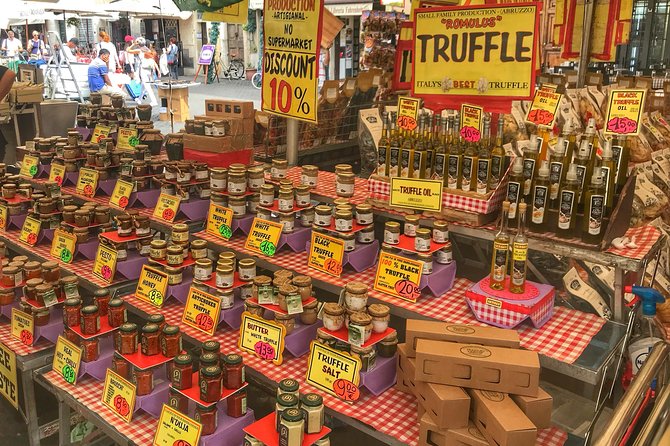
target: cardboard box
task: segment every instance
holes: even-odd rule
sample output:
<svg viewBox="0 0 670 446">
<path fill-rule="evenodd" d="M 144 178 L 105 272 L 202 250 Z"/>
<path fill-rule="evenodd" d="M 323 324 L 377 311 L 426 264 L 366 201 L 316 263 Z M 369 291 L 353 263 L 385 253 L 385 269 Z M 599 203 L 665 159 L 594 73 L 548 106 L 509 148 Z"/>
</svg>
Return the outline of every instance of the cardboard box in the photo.
<svg viewBox="0 0 670 446">
<path fill-rule="evenodd" d="M 470 398 L 466 391 L 459 387 L 430 383 L 420 382 L 416 382 L 416 395 L 420 406 L 423 406 L 434 422 L 439 429 L 458 428 L 462 428 L 467 427 L 470 408 Z"/>
<path fill-rule="evenodd" d="M 446 430 L 440 430 L 428 414 L 426 412 L 419 420 L 419 427 L 420 429 L 418 446 L 447 446 Z"/>
<path fill-rule="evenodd" d="M 489 446 L 489 443 L 481 432 L 471 420 L 466 428 L 452 429 L 448 429 L 446 435 L 448 444 L 456 446 Z"/>
<path fill-rule="evenodd" d="M 253 135 L 221 136 L 205 136 L 190 134 L 184 134 L 184 149 L 189 149 L 199 151 L 217 153 L 224 153 L 253 147 Z"/>
<path fill-rule="evenodd" d="M 415 375 L 416 371 L 415 364 L 415 360 L 407 356 L 407 344 L 398 344 L 398 357 L 397 380 L 396 386 L 399 390 L 416 395 L 416 390 Z"/>
<path fill-rule="evenodd" d="M 502 446 L 535 446 L 537 434 L 537 429 L 529 419 L 506 393 L 471 389 L 469 393 L 472 398 L 472 413 L 471 418 L 477 427 L 491 444 Z"/>
<path fill-rule="evenodd" d="M 418 417 L 420 421 L 419 446 L 489 446 L 489 442 L 485 438 L 471 421 L 467 427 L 455 430 L 438 428 L 433 419 L 426 413 Z"/>
<path fill-rule="evenodd" d="M 493 346 L 515 348 L 519 348 L 520 342 L 517 331 L 509 330 L 492 327 L 474 326 L 444 323 L 443 322 L 413 319 L 408 319 L 406 326 L 406 344 L 408 348 L 407 353 L 409 357 L 416 357 L 416 344 L 418 339 L 430 339 L 435 340 L 457 342 L 469 344 L 479 344 Z"/>
<path fill-rule="evenodd" d="M 416 369 L 415 380 L 478 389 L 510 393 L 528 396 L 537 396 L 539 385 L 540 364 L 537 353 L 523 350 L 420 339 L 417 344 Z"/>
<path fill-rule="evenodd" d="M 205 102 L 205 115 L 212 117 L 226 117 L 249 118 L 254 118 L 254 103 L 251 101 L 227 100 L 221 100 L 207 99 Z"/>
<path fill-rule="evenodd" d="M 553 401 L 553 397 L 541 388 L 539 388 L 537 397 L 533 397 L 517 395 L 509 395 L 512 399 L 538 429 L 542 429 L 549 428 L 551 424 L 552 409 Z"/>
<path fill-rule="evenodd" d="M 254 130 L 254 125 L 255 123 L 253 118 L 214 118 L 210 116 L 204 115 L 198 115 L 194 116 L 194 120 L 201 120 L 210 121 L 214 119 L 218 121 L 220 120 L 226 122 L 226 129 L 227 135 L 253 134 Z"/>
</svg>

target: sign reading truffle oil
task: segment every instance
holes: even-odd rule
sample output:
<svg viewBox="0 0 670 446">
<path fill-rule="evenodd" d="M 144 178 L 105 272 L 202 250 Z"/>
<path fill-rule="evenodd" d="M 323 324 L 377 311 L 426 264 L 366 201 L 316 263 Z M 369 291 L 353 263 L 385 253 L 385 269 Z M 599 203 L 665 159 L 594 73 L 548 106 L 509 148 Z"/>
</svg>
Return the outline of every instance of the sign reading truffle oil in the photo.
<svg viewBox="0 0 670 446">
<path fill-rule="evenodd" d="M 244 350 L 256 355 L 265 360 L 272 361 L 275 365 L 280 365 L 283 360 L 283 356 L 285 332 L 285 327 L 273 321 L 266 320 L 259 316 L 253 315 L 247 311 L 242 314 L 242 322 L 240 328 L 239 347 Z"/>
<path fill-rule="evenodd" d="M 183 323 L 211 335 L 215 332 L 218 324 L 221 311 L 221 299 L 195 288 L 191 287 L 189 291 L 182 318 Z"/>
<path fill-rule="evenodd" d="M 117 253 L 116 251 L 100 243 L 95 259 L 93 269 L 93 273 L 104 280 L 108 283 L 112 283 L 116 271 Z"/>
<path fill-rule="evenodd" d="M 310 250 L 308 260 L 308 266 L 332 275 L 339 277 L 342 272 L 342 261 L 344 250 L 344 242 L 340 239 L 335 238 L 313 231 L 311 237 Z"/>
<path fill-rule="evenodd" d="M 460 135 L 466 142 L 478 142 L 481 138 L 483 118 L 483 108 L 478 106 L 466 104 L 461 104 L 460 123 Z"/>
<path fill-rule="evenodd" d="M 415 303 L 422 293 L 419 288 L 422 272 L 423 262 L 409 259 L 384 252 L 381 252 L 374 284 L 375 290 Z"/>
<path fill-rule="evenodd" d="M 208 233 L 227 240 L 232 236 L 232 230 L 233 212 L 231 209 L 211 203 L 209 208 L 206 231 Z"/>
<path fill-rule="evenodd" d="M 398 97 L 398 107 L 397 124 L 398 128 L 405 130 L 412 131 L 417 127 L 418 115 L 420 107 L 420 100 L 415 98 L 407 97 Z"/>
<path fill-rule="evenodd" d="M 0 343 L 0 378 L 2 381 L 2 386 L 0 386 L 0 392 L 18 411 L 18 397 L 17 374 L 16 356 L 13 350 L 2 343 Z"/>
<path fill-rule="evenodd" d="M 179 209 L 181 198 L 176 196 L 172 196 L 167 194 L 161 193 L 159 197 L 158 201 L 154 209 L 153 216 L 168 222 L 173 222 L 176 216 Z"/>
<path fill-rule="evenodd" d="M 530 108 L 526 117 L 526 121 L 530 122 L 538 126 L 546 128 L 552 128 L 556 117 L 562 94 L 556 92 L 543 87 L 537 90 L 534 97 Z"/>
<path fill-rule="evenodd" d="M 605 121 L 606 125 L 604 131 L 606 134 L 615 135 L 638 135 L 640 131 L 640 123 L 642 114 L 644 110 L 644 105 L 646 90 L 627 90 L 611 90 L 610 95 L 608 113 Z"/>
<path fill-rule="evenodd" d="M 307 383 L 333 395 L 345 399 L 347 392 L 342 392 L 340 388 L 347 382 L 353 384 L 354 387 L 358 386 L 362 364 L 360 358 L 353 356 L 346 352 L 335 350 L 325 345 L 312 340 L 306 378 Z"/>
<path fill-rule="evenodd" d="M 83 195 L 87 197 L 93 197 L 95 194 L 97 189 L 99 176 L 99 172 L 96 170 L 85 168 L 80 169 L 80 170 L 76 186 L 76 192 Z"/>
<path fill-rule="evenodd" d="M 443 182 L 440 180 L 426 180 L 396 177 L 391 179 L 390 202 L 390 206 L 421 210 L 427 210 L 439 212 L 442 206 L 442 190 Z"/>
<path fill-rule="evenodd" d="M 108 368 L 106 375 L 104 388 L 101 400 L 103 404 L 109 408 L 113 413 L 129 423 L 132 419 L 136 396 L 136 386 Z"/>
<path fill-rule="evenodd" d="M 251 228 L 245 243 L 245 248 L 255 252 L 269 256 L 274 256 L 282 231 L 283 225 L 279 223 L 274 222 L 258 218 L 254 218 Z"/>
<path fill-rule="evenodd" d="M 80 366 L 82 352 L 81 348 L 73 344 L 62 336 L 58 336 L 56 347 L 52 364 L 52 369 L 57 373 L 61 375 L 66 382 L 75 386 Z"/>
<path fill-rule="evenodd" d="M 202 428 L 201 424 L 164 403 L 161 413 L 153 442 L 153 446 L 197 446 L 200 438 Z"/>
<path fill-rule="evenodd" d="M 143 265 L 136 289 L 135 296 L 139 299 L 148 302 L 157 307 L 161 307 L 165 301 L 168 284 L 168 275 L 162 271 Z"/>
</svg>

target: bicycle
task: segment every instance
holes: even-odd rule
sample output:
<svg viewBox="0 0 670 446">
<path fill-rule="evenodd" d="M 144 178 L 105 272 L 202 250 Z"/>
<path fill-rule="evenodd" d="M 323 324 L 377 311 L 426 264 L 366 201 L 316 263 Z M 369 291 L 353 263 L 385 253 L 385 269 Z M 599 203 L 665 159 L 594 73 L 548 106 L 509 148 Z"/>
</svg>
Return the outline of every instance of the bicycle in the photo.
<svg viewBox="0 0 670 446">
<path fill-rule="evenodd" d="M 261 89 L 262 85 L 262 70 L 259 70 L 252 76 L 251 81 L 252 85 L 257 89 Z"/>
<path fill-rule="evenodd" d="M 243 61 L 236 59 L 232 59 L 229 66 L 227 68 L 221 61 L 217 61 L 217 64 L 220 64 L 221 72 L 222 77 L 229 79 L 237 80 L 245 78 L 245 70 Z"/>
</svg>

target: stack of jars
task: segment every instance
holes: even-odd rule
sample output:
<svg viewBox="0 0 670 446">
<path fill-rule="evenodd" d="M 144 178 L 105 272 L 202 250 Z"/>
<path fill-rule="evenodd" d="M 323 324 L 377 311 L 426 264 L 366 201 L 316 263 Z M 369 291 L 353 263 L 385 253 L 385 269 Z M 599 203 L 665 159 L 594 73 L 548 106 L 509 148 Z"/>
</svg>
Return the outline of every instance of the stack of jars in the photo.
<svg viewBox="0 0 670 446">
<path fill-rule="evenodd" d="M 94 202 L 87 202 L 79 206 L 74 204 L 70 204 L 63 206 L 62 213 L 62 222 L 61 229 L 74 235 L 78 243 L 83 243 L 88 241 L 93 232 L 104 232 L 111 231 L 113 227 L 111 220 L 110 207 L 100 205 Z"/>
<path fill-rule="evenodd" d="M 179 195 L 184 202 L 192 197 L 203 199 L 209 199 L 211 195 L 210 178 L 210 174 L 209 169 L 206 163 L 197 161 L 179 160 L 181 161 L 167 161 L 163 162 L 164 168 L 164 181 L 158 180 L 162 183 L 161 190 L 162 193 L 170 195 Z"/>
<path fill-rule="evenodd" d="M 97 171 L 99 176 L 99 180 L 106 180 L 110 178 L 112 171 L 117 171 L 120 164 L 121 157 L 125 152 L 120 150 L 116 150 L 114 142 L 112 138 L 102 138 L 97 145 L 90 146 L 84 152 L 82 149 L 82 154 L 85 158 L 85 167 Z"/>
<path fill-rule="evenodd" d="M 197 239 L 189 242 L 189 229 L 187 224 L 174 224 L 170 239 L 170 241 L 159 239 L 147 239 L 149 260 L 149 264 L 154 268 L 165 272 L 168 276 L 168 285 L 175 285 L 181 284 L 183 280 L 184 261 L 190 257 L 197 262 L 207 258 L 207 249 L 205 241 Z"/>
<path fill-rule="evenodd" d="M 193 286 L 214 296 L 218 297 L 221 301 L 221 309 L 228 309 L 233 307 L 234 303 L 234 291 L 233 286 L 235 282 L 235 273 L 237 270 L 237 276 L 244 284 L 240 287 L 240 296 L 244 301 L 252 296 L 252 283 L 256 276 L 256 261 L 251 258 L 242 259 L 238 261 L 234 252 L 230 251 L 222 251 L 219 255 L 215 262 L 208 258 L 203 258 L 196 260 L 194 271 L 194 277 Z"/>
<path fill-rule="evenodd" d="M 202 424 L 202 435 L 210 435 L 216 430 L 218 416 L 216 403 L 221 400 L 224 390 L 233 391 L 241 388 L 245 385 L 245 366 L 242 356 L 235 354 L 225 354 L 220 351 L 220 344 L 215 341 L 209 341 L 202 344 L 200 355 L 197 359 L 188 354 L 182 354 L 175 357 L 168 365 L 168 374 L 171 384 L 168 404 L 175 409 L 187 415 L 189 399 L 181 392 L 195 386 L 199 387 L 199 398 L 204 404 L 197 404 L 194 419 Z M 235 392 L 226 399 L 226 412 L 228 416 L 235 418 L 243 417 L 247 411 L 246 392 L 244 389 Z M 197 376 L 192 372 L 195 368 L 198 372 Z"/>
<path fill-rule="evenodd" d="M 287 270 L 277 270 L 272 278 L 264 275 L 256 276 L 253 281 L 252 294 L 253 300 L 245 300 L 245 311 L 262 317 L 265 311 L 261 304 L 276 305 L 286 313 L 273 312 L 275 321 L 284 326 L 286 335 L 291 334 L 295 327 L 295 319 L 298 318 L 303 325 L 311 325 L 317 322 L 318 304 L 317 299 L 312 299 L 313 293 L 311 277 L 302 275 L 294 276 L 292 272 Z"/>
<path fill-rule="evenodd" d="M 53 137 L 35 137 L 30 143 L 26 140 L 26 148 L 27 154 L 38 158 L 40 163 L 44 165 L 52 163 L 54 158 L 56 155 L 58 150 L 62 150 L 63 145 L 68 145 L 68 137 L 51 136 Z"/>
<path fill-rule="evenodd" d="M 335 166 L 336 178 L 336 194 L 340 197 L 350 198 L 354 195 L 355 187 L 355 180 L 356 176 L 353 172 L 352 166 L 348 164 L 338 164 Z"/>
<path fill-rule="evenodd" d="M 9 215 L 17 215 L 27 212 L 29 216 L 41 222 L 41 229 L 54 229 L 58 228 L 61 222 L 61 212 L 65 206 L 74 203 L 73 197 L 69 195 L 62 195 L 60 188 L 55 182 L 44 182 L 44 191 L 32 190 L 28 183 L 17 183 L 22 180 L 17 176 L 11 176 L 6 178 L 10 184 L 3 184 L 3 196 L 6 188 L 10 195 L 14 192 L 15 196 L 19 195 L 32 199 L 32 207 L 29 202 L 19 203 L 7 203 Z"/>
<path fill-rule="evenodd" d="M 256 214 L 260 201 L 260 193 L 265 187 L 264 171 L 263 166 L 252 166 L 248 167 L 242 164 L 236 163 L 230 165 L 229 168 L 216 167 L 210 169 L 210 185 L 212 190 L 211 199 L 212 203 L 229 208 L 233 211 L 233 218 L 240 218 L 247 214 Z"/>
<path fill-rule="evenodd" d="M 371 243 L 375 240 L 374 229 L 374 216 L 370 204 L 360 204 L 355 207 L 346 199 L 340 198 L 334 201 L 334 208 L 326 204 L 319 205 L 315 207 L 315 214 L 313 230 L 318 232 L 325 233 L 333 232 L 329 227 L 334 226 L 334 231 L 337 238 L 343 240 L 345 252 L 350 252 L 356 249 L 356 243 L 367 244 Z M 356 232 L 352 232 L 354 225 L 354 220 L 359 225 L 365 227 Z"/>
<path fill-rule="evenodd" d="M 32 184 L 25 182 L 20 182 L 24 180 L 17 176 L 6 176 L 6 167 L 4 163 L 0 163 L 0 177 L 2 177 L 1 195 L 3 203 L 7 208 L 7 212 L 9 216 L 24 214 L 31 210 L 35 209 L 36 203 L 31 207 L 31 202 L 26 200 L 33 200 L 33 193 L 38 192 L 38 197 L 45 197 L 38 191 L 34 191 Z M 16 198 L 24 199 L 26 201 L 15 201 Z"/>
<path fill-rule="evenodd" d="M 99 236 L 100 243 L 109 247 L 117 252 L 117 261 L 125 261 L 128 257 L 128 251 L 133 250 L 137 250 L 141 256 L 146 256 L 150 255 L 151 235 L 150 220 L 146 215 L 142 215 L 136 210 L 129 210 L 112 218 L 116 223 L 116 234 L 119 239 L 112 239 L 105 235 L 103 231 Z M 96 220 L 104 220 L 106 215 L 110 220 L 102 226 L 106 229 L 111 225 L 111 217 L 109 217 L 109 208 L 105 206 L 98 206 L 93 209 Z M 124 238 L 130 239 L 133 236 L 133 240 L 123 241 Z M 78 216 L 75 212 L 75 218 Z M 82 214 L 82 220 L 85 214 Z"/>
<path fill-rule="evenodd" d="M 159 160 L 146 159 L 145 155 L 149 152 L 149 148 L 145 145 L 139 144 L 135 146 L 135 153 L 125 152 L 121 155 L 120 162 L 120 176 L 134 184 L 134 190 L 138 192 L 155 187 L 160 187 L 161 183 L 155 177 L 164 173 L 164 162 Z"/>
</svg>

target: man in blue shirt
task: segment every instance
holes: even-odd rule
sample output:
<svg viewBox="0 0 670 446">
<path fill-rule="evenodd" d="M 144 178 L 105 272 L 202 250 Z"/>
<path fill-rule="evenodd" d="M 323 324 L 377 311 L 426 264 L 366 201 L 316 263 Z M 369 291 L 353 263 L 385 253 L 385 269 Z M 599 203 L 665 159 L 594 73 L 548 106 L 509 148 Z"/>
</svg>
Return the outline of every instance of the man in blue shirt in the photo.
<svg viewBox="0 0 670 446">
<path fill-rule="evenodd" d="M 119 94 L 126 97 L 126 93 L 118 87 L 113 85 L 109 78 L 108 71 L 108 63 L 110 55 L 109 51 L 105 49 L 101 49 L 98 54 L 98 57 L 91 62 L 88 67 L 88 78 L 89 88 L 92 93 L 115 94 Z"/>
</svg>

